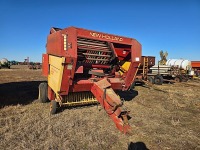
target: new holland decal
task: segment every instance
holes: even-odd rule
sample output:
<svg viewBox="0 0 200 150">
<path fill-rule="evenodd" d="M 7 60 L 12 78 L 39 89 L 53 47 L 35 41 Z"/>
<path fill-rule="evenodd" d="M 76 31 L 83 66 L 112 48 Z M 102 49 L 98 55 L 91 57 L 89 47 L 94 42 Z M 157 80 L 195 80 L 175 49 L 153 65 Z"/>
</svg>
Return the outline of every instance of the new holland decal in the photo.
<svg viewBox="0 0 200 150">
<path fill-rule="evenodd" d="M 110 40 L 117 41 L 123 41 L 123 38 L 115 36 L 103 34 L 94 32 L 90 32 L 90 35 L 93 37 L 97 37 L 98 38 Z"/>
</svg>

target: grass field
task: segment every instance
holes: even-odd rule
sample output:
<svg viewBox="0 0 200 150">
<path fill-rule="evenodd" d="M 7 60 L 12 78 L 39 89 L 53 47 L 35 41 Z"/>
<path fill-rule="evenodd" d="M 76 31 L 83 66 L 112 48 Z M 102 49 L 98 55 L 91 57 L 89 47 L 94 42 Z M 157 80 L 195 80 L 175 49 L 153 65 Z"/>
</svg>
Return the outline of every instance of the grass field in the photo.
<svg viewBox="0 0 200 150">
<path fill-rule="evenodd" d="M 41 70 L 30 70 L 25 66 L 15 66 L 10 69 L 1 69 L 0 74 L 0 149 L 25 149 L 64 150 L 68 149 L 76 150 L 81 149 L 104 150 L 127 150 L 129 142 L 143 142 L 150 150 L 200 150 L 200 81 L 190 81 L 182 83 L 158 85 L 148 87 L 136 86 L 134 90 L 126 93 L 128 99 L 124 104 L 130 112 L 131 119 L 128 121 L 132 127 L 132 134 L 128 135 L 124 135 L 117 130 L 114 124 L 101 107 L 96 105 L 64 109 L 59 113 L 55 115 L 49 115 L 49 103 L 42 104 L 37 100 L 38 94 L 38 85 L 47 79 L 41 76 Z"/>
</svg>

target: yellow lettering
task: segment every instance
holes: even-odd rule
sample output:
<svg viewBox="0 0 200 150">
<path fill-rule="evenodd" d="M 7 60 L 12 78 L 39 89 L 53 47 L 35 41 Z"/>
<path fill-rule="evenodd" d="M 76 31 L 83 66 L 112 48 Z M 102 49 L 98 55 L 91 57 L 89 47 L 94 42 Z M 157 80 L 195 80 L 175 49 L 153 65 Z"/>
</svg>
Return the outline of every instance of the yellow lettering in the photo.
<svg viewBox="0 0 200 150">
<path fill-rule="evenodd" d="M 98 36 L 95 36 L 101 38 L 101 34 L 97 33 L 95 34 Z"/>
<path fill-rule="evenodd" d="M 117 41 L 123 41 L 123 38 L 119 37 L 116 37 L 102 34 L 93 32 L 90 32 L 90 34 L 93 38 L 94 37 L 110 40 Z"/>
<path fill-rule="evenodd" d="M 110 40 L 110 36 L 109 35 L 105 35 L 106 37 L 106 39 Z"/>
<path fill-rule="evenodd" d="M 119 41 L 123 41 L 123 38 L 119 38 Z"/>
<path fill-rule="evenodd" d="M 119 37 L 113 37 L 113 41 L 114 40 L 118 41 L 119 39 Z"/>
<path fill-rule="evenodd" d="M 90 35 L 93 36 L 94 36 L 94 33 L 90 32 Z"/>
<path fill-rule="evenodd" d="M 102 35 L 102 38 L 106 38 L 106 35 Z"/>
</svg>

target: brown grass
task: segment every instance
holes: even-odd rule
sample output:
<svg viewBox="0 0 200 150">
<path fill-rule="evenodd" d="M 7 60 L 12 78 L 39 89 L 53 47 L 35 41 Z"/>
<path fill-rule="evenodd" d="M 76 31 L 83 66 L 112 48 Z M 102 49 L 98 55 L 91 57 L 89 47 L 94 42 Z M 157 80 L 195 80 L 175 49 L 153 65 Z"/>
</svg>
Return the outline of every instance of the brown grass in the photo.
<svg viewBox="0 0 200 150">
<path fill-rule="evenodd" d="M 109 149 L 126 150 L 129 142 L 136 142 L 140 141 L 145 143 L 148 148 L 154 150 L 167 149 L 186 149 L 200 149 L 200 81 L 190 81 L 186 83 L 166 84 L 159 86 L 154 86 L 147 88 L 139 86 L 135 87 L 139 94 L 133 100 L 125 102 L 125 106 L 130 110 L 132 119 L 128 122 L 132 125 L 132 135 L 123 135 L 115 128 L 114 124 L 101 107 L 100 112 L 96 105 L 91 106 L 66 109 L 55 115 L 51 116 L 49 113 L 49 103 L 42 104 L 37 101 L 37 85 L 46 78 L 41 77 L 41 70 L 29 70 L 23 67 L 22 69 L 0 70 L 1 79 L 0 80 L 0 102 L 5 105 L 0 109 L 0 149 L 56 149 L 95 149 Z M 16 90 L 13 95 L 11 90 Z M 5 89 L 10 90 L 7 93 Z M 30 81 L 35 81 L 34 84 Z"/>
</svg>

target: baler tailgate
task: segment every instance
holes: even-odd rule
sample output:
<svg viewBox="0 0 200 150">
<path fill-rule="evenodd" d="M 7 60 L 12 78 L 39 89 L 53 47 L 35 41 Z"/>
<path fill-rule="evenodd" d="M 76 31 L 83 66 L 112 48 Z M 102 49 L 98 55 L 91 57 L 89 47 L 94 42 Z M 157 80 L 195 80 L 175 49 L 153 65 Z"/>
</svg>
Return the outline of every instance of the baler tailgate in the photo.
<svg viewBox="0 0 200 150">
<path fill-rule="evenodd" d="M 91 89 L 91 91 L 102 106 L 114 122 L 115 123 L 117 128 L 122 132 L 125 133 L 129 132 L 131 128 L 129 124 L 128 123 L 128 112 L 122 110 L 122 105 L 123 105 L 119 97 L 114 91 L 111 87 L 111 85 L 106 78 L 103 79 L 97 82 L 95 82 Z"/>
</svg>

